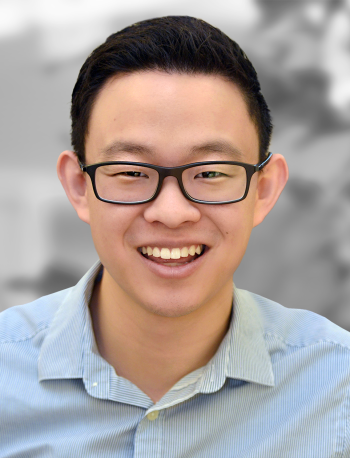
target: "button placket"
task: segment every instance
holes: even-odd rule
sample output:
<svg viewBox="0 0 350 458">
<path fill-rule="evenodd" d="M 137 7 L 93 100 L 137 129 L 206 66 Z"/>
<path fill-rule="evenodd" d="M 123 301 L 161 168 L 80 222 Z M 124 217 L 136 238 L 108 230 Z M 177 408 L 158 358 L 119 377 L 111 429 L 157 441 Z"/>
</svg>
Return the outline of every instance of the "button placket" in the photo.
<svg viewBox="0 0 350 458">
<path fill-rule="evenodd" d="M 153 421 L 157 419 L 159 415 L 159 411 L 156 410 L 151 412 L 146 415 L 148 419 L 148 420 Z"/>
<path fill-rule="evenodd" d="M 143 458 L 148 457 L 161 458 L 164 456 L 163 449 L 164 445 L 163 442 L 164 438 L 163 423 L 163 417 L 164 413 L 163 408 L 146 413 L 137 426 L 134 438 L 134 458 Z"/>
</svg>

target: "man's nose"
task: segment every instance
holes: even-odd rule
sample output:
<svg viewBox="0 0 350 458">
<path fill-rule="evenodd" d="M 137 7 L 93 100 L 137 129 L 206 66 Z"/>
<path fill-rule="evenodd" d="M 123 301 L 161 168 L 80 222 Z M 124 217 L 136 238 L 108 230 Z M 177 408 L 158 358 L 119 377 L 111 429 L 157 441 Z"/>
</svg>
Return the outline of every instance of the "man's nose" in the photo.
<svg viewBox="0 0 350 458">
<path fill-rule="evenodd" d="M 146 221 L 151 223 L 157 221 L 162 223 L 170 228 L 175 228 L 186 222 L 195 222 L 199 221 L 201 214 L 198 206 L 189 200 L 183 195 L 176 178 L 174 177 L 166 177 L 163 182 L 161 190 L 157 198 L 149 203 L 144 213 L 144 217 Z"/>
</svg>

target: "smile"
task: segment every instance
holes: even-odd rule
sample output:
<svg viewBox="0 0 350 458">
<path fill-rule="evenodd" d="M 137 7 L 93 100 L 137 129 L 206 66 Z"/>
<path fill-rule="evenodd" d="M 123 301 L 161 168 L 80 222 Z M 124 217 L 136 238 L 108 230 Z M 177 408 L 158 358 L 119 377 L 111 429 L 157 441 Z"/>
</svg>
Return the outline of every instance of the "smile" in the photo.
<svg viewBox="0 0 350 458">
<path fill-rule="evenodd" d="M 194 245 L 169 249 L 170 248 L 144 246 L 139 248 L 138 251 L 146 258 L 154 262 L 163 264 L 169 267 L 173 267 L 182 266 L 191 262 L 192 262 L 204 253 L 206 246 L 201 244 L 197 244 L 199 245 Z M 171 260 L 178 260 L 178 262 L 171 262 Z"/>
</svg>

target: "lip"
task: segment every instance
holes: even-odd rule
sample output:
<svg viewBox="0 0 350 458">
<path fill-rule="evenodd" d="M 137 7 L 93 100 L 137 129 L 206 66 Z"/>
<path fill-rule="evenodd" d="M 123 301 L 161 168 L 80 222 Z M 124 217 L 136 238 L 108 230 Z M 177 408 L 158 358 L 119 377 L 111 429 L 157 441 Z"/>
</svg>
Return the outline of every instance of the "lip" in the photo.
<svg viewBox="0 0 350 458">
<path fill-rule="evenodd" d="M 144 265 L 153 273 L 158 276 L 162 278 L 171 279 L 180 279 L 185 278 L 193 274 L 196 270 L 200 268 L 204 261 L 206 257 L 209 250 L 207 245 L 204 252 L 197 258 L 195 260 L 183 265 L 174 267 L 167 266 L 166 264 L 161 263 L 157 263 L 148 259 L 138 252 L 142 262 L 144 262 Z M 178 245 L 173 247 L 180 247 Z M 176 260 L 173 261 L 176 262 Z"/>
</svg>

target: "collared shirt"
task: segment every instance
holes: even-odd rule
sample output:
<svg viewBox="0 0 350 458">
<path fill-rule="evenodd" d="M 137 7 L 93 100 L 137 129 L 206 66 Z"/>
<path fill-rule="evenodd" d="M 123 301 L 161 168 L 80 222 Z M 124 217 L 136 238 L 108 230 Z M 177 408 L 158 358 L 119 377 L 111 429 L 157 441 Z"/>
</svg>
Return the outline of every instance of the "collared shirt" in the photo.
<svg viewBox="0 0 350 458">
<path fill-rule="evenodd" d="M 252 293 L 234 288 L 233 310 L 229 329 L 213 358 L 203 367 L 183 377 L 156 404 L 134 384 L 122 377 L 100 356 L 95 340 L 88 306 L 96 277 L 102 268 L 97 262 L 75 287 L 39 299 L 29 304 L 10 308 L 0 313 L 0 457 L 33 458 L 45 457 L 192 458 L 221 458 L 228 457 L 251 458 L 350 458 L 350 333 L 317 314 L 305 310 L 289 309 Z"/>
</svg>

